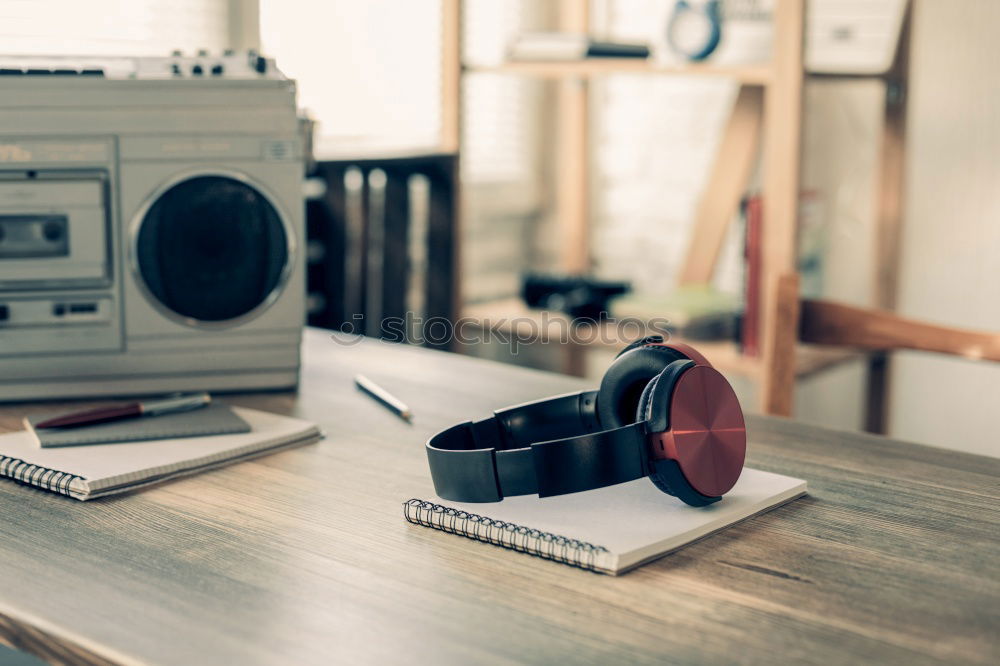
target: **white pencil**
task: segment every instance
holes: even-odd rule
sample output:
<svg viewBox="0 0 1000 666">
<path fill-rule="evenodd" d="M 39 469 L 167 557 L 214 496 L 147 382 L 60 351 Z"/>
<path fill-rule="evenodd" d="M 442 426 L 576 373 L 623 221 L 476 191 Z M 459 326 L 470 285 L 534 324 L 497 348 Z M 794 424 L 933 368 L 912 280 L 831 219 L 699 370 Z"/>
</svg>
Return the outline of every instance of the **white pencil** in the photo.
<svg viewBox="0 0 1000 666">
<path fill-rule="evenodd" d="M 392 411 L 398 416 L 408 422 L 412 422 L 412 413 L 407 405 L 381 387 L 376 384 L 366 377 L 360 374 L 355 376 L 354 380 L 357 387 L 364 392 Z"/>
</svg>

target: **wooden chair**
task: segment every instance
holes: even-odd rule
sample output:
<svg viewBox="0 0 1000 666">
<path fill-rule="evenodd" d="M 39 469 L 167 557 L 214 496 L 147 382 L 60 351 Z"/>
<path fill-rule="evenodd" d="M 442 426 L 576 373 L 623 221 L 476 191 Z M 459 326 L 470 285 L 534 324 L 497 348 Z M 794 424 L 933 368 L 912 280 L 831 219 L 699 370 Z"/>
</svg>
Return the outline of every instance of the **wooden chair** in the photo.
<svg viewBox="0 0 1000 666">
<path fill-rule="evenodd" d="M 802 301 L 798 338 L 804 342 L 825 345 L 845 346 L 877 352 L 871 362 L 888 364 L 890 351 L 904 349 L 948 354 L 968 359 L 1000 362 L 1000 334 L 948 327 L 902 317 L 888 311 L 808 299 Z M 866 421 L 866 430 L 883 432 L 888 420 L 888 377 L 883 374 L 882 381 L 869 382 Z"/>
<path fill-rule="evenodd" d="M 986 360 L 1000 362 L 1000 334 L 947 327 L 902 317 L 890 312 L 810 299 L 802 300 L 799 339 L 813 344 L 848 346 L 866 350 L 885 351 L 904 349 L 950 354 L 972 360 Z"/>
</svg>

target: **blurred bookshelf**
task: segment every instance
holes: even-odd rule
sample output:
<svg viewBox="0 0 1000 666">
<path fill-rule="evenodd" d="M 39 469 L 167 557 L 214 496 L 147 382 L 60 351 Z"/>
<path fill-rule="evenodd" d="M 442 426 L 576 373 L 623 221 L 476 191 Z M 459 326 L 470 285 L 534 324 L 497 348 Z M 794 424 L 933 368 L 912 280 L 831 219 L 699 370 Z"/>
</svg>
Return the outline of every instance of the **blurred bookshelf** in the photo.
<svg viewBox="0 0 1000 666">
<path fill-rule="evenodd" d="M 585 274 L 590 268 L 590 189 L 588 163 L 593 153 L 590 146 L 588 81 L 596 77 L 624 75 L 723 77 L 738 84 L 739 91 L 695 218 L 691 244 L 679 280 L 679 285 L 706 284 L 710 280 L 728 226 L 741 199 L 758 153 L 764 165 L 760 195 L 765 201 L 761 237 L 762 273 L 758 298 L 760 304 L 759 357 L 745 356 L 735 342 L 695 342 L 721 370 L 760 380 L 760 411 L 791 416 L 795 380 L 855 359 L 868 358 L 872 385 L 886 386 L 884 355 L 871 355 L 847 348 L 809 345 L 799 342 L 800 302 L 796 264 L 804 82 L 809 77 L 832 79 L 882 79 L 886 85 L 885 127 L 881 139 L 879 180 L 884 192 L 876 203 L 876 278 L 874 305 L 892 309 L 901 213 L 905 105 L 899 91 L 905 86 L 909 27 L 909 3 L 905 3 L 898 35 L 887 69 L 859 73 L 828 68 L 810 75 L 803 62 L 806 21 L 805 3 L 798 0 L 775 0 L 771 16 L 774 36 L 770 61 L 761 64 L 729 65 L 711 63 L 669 64 L 650 59 L 622 58 L 594 58 L 569 61 L 510 61 L 487 65 L 462 63 L 461 0 L 444 0 L 443 147 L 460 151 L 462 77 L 483 74 L 529 77 L 551 81 L 557 86 L 554 108 L 559 118 L 554 137 L 556 148 L 555 212 L 561 246 L 558 270 L 568 274 Z M 540 326 L 542 313 L 512 299 L 463 306 L 462 315 L 486 327 L 517 317 L 525 333 Z M 558 27 L 561 31 L 590 34 L 589 1 L 559 0 Z M 868 400 L 869 413 L 884 412 L 884 391 L 872 390 Z M 581 375 L 585 366 L 576 350 L 565 370 Z M 549 322 L 562 316 L 551 312 Z"/>
</svg>

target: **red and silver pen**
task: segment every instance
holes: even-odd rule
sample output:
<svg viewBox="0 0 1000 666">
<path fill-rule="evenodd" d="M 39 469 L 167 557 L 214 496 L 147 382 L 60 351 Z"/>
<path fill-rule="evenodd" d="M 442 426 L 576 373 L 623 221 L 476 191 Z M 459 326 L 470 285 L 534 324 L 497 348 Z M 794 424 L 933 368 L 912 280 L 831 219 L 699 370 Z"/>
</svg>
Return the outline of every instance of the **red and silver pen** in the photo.
<svg viewBox="0 0 1000 666">
<path fill-rule="evenodd" d="M 87 410 L 68 414 L 50 419 L 36 424 L 35 428 L 67 428 L 145 416 L 154 416 L 197 409 L 209 405 L 212 399 L 208 393 L 174 396 L 159 400 L 131 403 Z"/>
</svg>

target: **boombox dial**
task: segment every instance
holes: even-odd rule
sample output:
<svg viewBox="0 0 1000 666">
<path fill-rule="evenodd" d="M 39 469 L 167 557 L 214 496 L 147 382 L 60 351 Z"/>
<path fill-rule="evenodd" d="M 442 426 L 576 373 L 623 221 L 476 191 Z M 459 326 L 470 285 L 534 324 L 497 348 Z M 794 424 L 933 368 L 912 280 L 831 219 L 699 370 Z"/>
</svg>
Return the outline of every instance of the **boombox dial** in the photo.
<svg viewBox="0 0 1000 666">
<path fill-rule="evenodd" d="M 260 191 L 249 184 L 227 176 L 207 175 L 186 179 L 172 186 L 157 197 L 142 217 L 135 240 L 135 261 L 143 284 L 162 309 L 175 318 L 194 325 L 241 321 L 267 307 L 280 290 L 289 264 L 289 242 L 285 225 L 275 207 Z"/>
</svg>

